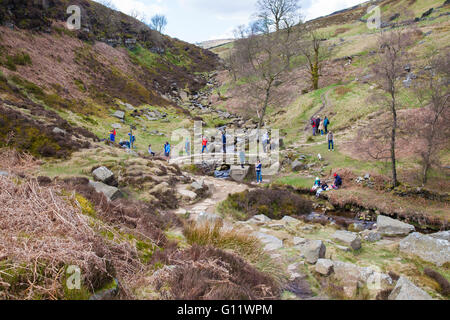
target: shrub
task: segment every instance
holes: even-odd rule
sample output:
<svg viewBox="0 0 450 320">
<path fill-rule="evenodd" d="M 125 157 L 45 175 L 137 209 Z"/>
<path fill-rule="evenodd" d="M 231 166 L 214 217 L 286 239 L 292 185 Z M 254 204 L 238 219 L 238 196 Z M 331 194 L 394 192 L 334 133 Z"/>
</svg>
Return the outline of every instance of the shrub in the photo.
<svg viewBox="0 0 450 320">
<path fill-rule="evenodd" d="M 166 284 L 170 289 L 171 298 L 177 300 L 252 300 L 275 299 L 280 296 L 280 289 L 278 284 L 269 276 L 257 270 L 242 259 L 234 254 L 208 246 L 206 247 L 195 245 L 191 248 L 182 252 L 178 252 L 170 259 L 172 264 L 177 266 L 175 270 L 171 273 L 167 283 L 160 283 L 156 286 L 158 291 Z"/>
<path fill-rule="evenodd" d="M 201 224 L 192 223 L 185 226 L 184 230 L 184 234 L 189 244 L 193 245 L 194 244 L 205 246 L 211 245 L 217 248 L 232 250 L 244 257 L 254 259 L 263 254 L 260 243 L 258 239 L 246 233 L 241 232 L 234 229 L 229 230 L 225 230 L 222 228 L 223 224 L 222 222 L 217 222 L 214 224 L 207 223 Z"/>
<path fill-rule="evenodd" d="M 425 268 L 424 273 L 429 277 L 435 280 L 439 285 L 441 289 L 442 294 L 446 296 L 450 296 L 450 284 L 448 280 L 438 272 L 429 268 Z"/>
<path fill-rule="evenodd" d="M 272 219 L 279 219 L 285 216 L 301 216 L 311 213 L 312 209 L 312 202 L 298 195 L 287 190 L 269 189 L 256 189 L 258 190 L 246 191 L 239 193 L 230 195 L 225 201 L 227 205 L 222 205 L 221 208 L 228 208 L 230 212 L 224 212 L 233 214 L 233 211 L 241 212 L 243 213 L 242 217 L 236 217 L 239 219 L 244 220 L 241 218 L 247 219 L 255 215 L 263 214 Z"/>
</svg>

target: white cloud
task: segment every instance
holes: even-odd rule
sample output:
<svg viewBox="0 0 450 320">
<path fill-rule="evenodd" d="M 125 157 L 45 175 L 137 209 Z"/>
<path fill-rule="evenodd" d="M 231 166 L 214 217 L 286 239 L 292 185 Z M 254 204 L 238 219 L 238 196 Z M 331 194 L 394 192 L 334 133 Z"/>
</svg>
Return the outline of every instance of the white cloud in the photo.
<svg viewBox="0 0 450 320">
<path fill-rule="evenodd" d="M 308 20 L 313 19 L 319 17 L 328 15 L 336 11 L 343 10 L 341 9 L 349 8 L 358 4 L 365 2 L 364 0 L 315 0 L 310 2 L 312 3 L 308 6 L 303 7 L 303 14 L 307 21 Z"/>
</svg>

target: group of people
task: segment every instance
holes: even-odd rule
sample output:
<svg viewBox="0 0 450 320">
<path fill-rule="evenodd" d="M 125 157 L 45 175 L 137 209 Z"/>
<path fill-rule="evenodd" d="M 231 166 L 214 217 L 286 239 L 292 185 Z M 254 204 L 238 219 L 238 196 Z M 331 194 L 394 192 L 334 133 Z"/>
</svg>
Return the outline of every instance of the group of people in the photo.
<svg viewBox="0 0 450 320">
<path fill-rule="evenodd" d="M 320 134 L 323 136 L 323 135 L 328 133 L 328 126 L 331 124 L 327 116 L 324 120 L 323 118 L 323 122 L 319 115 L 317 118 L 311 118 L 311 123 L 313 130 L 313 136 L 317 136 L 315 135 Z"/>
<path fill-rule="evenodd" d="M 134 134 L 133 134 L 131 130 L 128 134 L 129 138 L 129 140 L 120 140 L 119 145 L 123 148 L 132 149 L 134 148 L 134 144 L 136 140 L 136 138 Z M 115 142 L 116 140 L 117 132 L 115 128 L 109 132 L 110 136 L 109 140 L 112 142 Z"/>
<path fill-rule="evenodd" d="M 313 136 L 320 134 L 321 136 L 326 135 L 328 143 L 328 150 L 330 151 L 334 151 L 334 136 L 333 132 L 328 130 L 329 125 L 331 124 L 330 120 L 326 117 L 322 120 L 319 115 L 317 118 L 312 117 L 310 122 L 312 127 L 313 132 Z"/>
<path fill-rule="evenodd" d="M 316 197 L 318 198 L 322 192 L 331 190 L 335 189 L 336 190 L 342 187 L 342 179 L 339 174 L 335 173 L 334 176 L 335 180 L 333 185 L 331 187 L 325 182 L 322 183 L 319 177 L 317 177 L 311 190 L 312 191 L 316 191 Z"/>
</svg>

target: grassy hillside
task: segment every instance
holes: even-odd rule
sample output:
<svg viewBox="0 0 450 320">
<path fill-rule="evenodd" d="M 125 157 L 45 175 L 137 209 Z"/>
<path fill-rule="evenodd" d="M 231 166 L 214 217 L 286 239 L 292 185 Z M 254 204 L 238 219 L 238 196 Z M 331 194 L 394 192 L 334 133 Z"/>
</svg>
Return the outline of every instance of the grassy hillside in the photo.
<svg viewBox="0 0 450 320">
<path fill-rule="evenodd" d="M 46 111 L 56 112 L 58 118 L 67 122 L 66 127 L 80 127 L 91 131 L 99 138 L 106 138 L 112 124 L 120 122 L 125 131 L 118 130 L 120 137 L 125 139 L 130 125 L 135 124 L 126 106 L 157 108 L 169 114 L 171 125 L 159 124 L 141 119 L 141 127 L 167 132 L 184 119 L 190 119 L 190 113 L 178 107 L 172 100 L 185 92 L 194 93 L 206 86 L 205 74 L 215 69 L 218 59 L 214 54 L 190 44 L 162 35 L 136 20 L 122 13 L 107 8 L 96 2 L 84 0 L 70 2 L 81 7 L 82 29 L 74 31 L 68 30 L 65 22 L 69 16 L 65 12 L 70 1 L 47 1 L 49 7 L 43 8 L 40 2 L 21 2 L 4 0 L 0 9 L 0 73 L 0 98 L 6 102 L 1 105 L 8 109 L 14 103 L 23 120 L 15 122 L 14 127 L 2 127 L 0 145 L 4 146 L 7 134 L 24 135 L 22 126 L 33 124 L 33 115 L 26 112 L 30 104 L 41 112 L 40 125 L 49 126 L 50 130 L 56 125 Z M 139 148 L 150 142 L 161 144 L 165 138 L 151 137 L 146 132 L 137 132 Z M 117 109 L 128 112 L 124 123 L 111 116 Z M 32 142 L 30 148 L 34 154 L 42 154 Z M 18 145 L 13 138 L 11 143 Z"/>
</svg>

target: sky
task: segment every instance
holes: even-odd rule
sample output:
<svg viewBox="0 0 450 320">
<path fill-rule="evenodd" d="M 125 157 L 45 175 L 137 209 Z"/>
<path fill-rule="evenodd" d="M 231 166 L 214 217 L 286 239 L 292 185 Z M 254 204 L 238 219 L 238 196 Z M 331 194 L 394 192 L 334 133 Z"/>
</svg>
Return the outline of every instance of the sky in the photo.
<svg viewBox="0 0 450 320">
<path fill-rule="evenodd" d="M 134 9 L 144 13 L 148 17 L 158 14 L 164 14 L 168 20 L 168 25 L 164 33 L 175 38 L 192 43 L 204 41 L 233 38 L 233 31 L 237 26 L 245 24 L 246 26 L 252 19 L 252 15 L 256 10 L 256 4 L 257 0 L 111 0 L 117 9 L 128 14 Z M 308 20 L 327 15 L 336 11 L 347 8 L 366 1 L 367 0 L 300 0 L 302 11 L 302 15 Z M 102 0 L 96 0 L 98 3 Z"/>
</svg>

